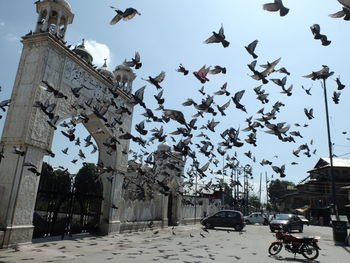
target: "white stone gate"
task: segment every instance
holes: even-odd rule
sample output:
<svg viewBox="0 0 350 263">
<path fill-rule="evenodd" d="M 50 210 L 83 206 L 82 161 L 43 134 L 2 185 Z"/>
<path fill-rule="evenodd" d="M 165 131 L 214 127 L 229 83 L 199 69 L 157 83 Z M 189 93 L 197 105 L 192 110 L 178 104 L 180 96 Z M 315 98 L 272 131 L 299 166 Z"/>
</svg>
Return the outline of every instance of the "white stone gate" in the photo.
<svg viewBox="0 0 350 263">
<path fill-rule="evenodd" d="M 111 208 L 111 203 L 118 206 L 124 174 L 127 168 L 127 154 L 123 153 L 129 151 L 129 140 L 120 140 L 120 144 L 115 143 L 115 150 L 111 149 L 103 143 L 113 136 L 117 137 L 122 134 L 119 128 L 126 132 L 130 132 L 131 126 L 133 105 L 130 93 L 135 76 L 129 68 L 119 66 L 110 77 L 102 71 L 98 71 L 89 63 L 89 59 L 83 58 L 65 46 L 63 41 L 67 28 L 67 24 L 72 22 L 74 16 L 71 11 L 69 4 L 63 0 L 45 0 L 37 3 L 38 21 L 38 26 L 33 34 L 23 37 L 23 49 L 11 98 L 11 102 L 5 123 L 0 145 L 5 157 L 0 164 L 0 247 L 7 247 L 14 244 L 31 242 L 33 230 L 32 220 L 38 186 L 40 178 L 32 172 L 23 164 L 31 162 L 40 172 L 44 156 L 50 153 L 54 130 L 47 122 L 48 118 L 42 109 L 33 106 L 38 100 L 42 103 L 56 104 L 53 114 L 58 118 L 57 123 L 68 118 L 83 116 L 89 120 L 83 124 L 96 141 L 99 151 L 99 161 L 106 167 L 112 168 L 113 172 L 105 172 L 102 177 L 103 193 L 102 213 L 100 227 L 102 233 L 107 233 L 119 231 L 120 223 L 120 211 Z M 59 96 L 45 90 L 44 80 L 65 96 Z M 115 118 L 120 118 L 122 125 L 117 124 L 114 128 L 107 125 L 113 122 Z M 106 110 L 102 117 L 95 113 L 100 109 Z M 74 94 L 72 89 L 82 87 L 79 94 Z M 109 175 L 114 177 L 112 184 L 106 179 Z M 14 148 L 21 150 L 21 154 L 15 153 Z M 101 129 L 104 133 L 95 133 L 96 129 Z"/>
</svg>

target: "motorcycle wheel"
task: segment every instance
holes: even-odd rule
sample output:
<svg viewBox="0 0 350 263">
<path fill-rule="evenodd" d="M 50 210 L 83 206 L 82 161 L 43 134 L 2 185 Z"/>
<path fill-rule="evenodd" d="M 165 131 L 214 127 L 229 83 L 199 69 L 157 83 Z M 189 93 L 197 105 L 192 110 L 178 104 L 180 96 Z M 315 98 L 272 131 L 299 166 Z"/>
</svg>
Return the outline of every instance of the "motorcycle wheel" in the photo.
<svg viewBox="0 0 350 263">
<path fill-rule="evenodd" d="M 304 257 L 311 260 L 315 259 L 319 256 L 319 252 L 317 248 L 312 244 L 304 244 L 301 248 L 301 252 Z"/>
<path fill-rule="evenodd" d="M 269 254 L 272 255 L 276 255 L 280 252 L 282 248 L 282 244 L 280 243 L 274 243 L 276 244 L 271 244 L 269 248 L 268 249 Z"/>
</svg>

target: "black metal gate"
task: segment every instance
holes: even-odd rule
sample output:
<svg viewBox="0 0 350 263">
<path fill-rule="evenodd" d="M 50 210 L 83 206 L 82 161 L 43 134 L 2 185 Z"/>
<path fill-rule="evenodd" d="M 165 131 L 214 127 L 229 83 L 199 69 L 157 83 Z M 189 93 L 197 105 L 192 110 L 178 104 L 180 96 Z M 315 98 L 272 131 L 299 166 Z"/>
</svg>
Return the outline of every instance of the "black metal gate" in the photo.
<svg viewBox="0 0 350 263">
<path fill-rule="evenodd" d="M 102 187 L 99 181 L 85 179 L 84 184 L 77 184 L 77 177 L 63 174 L 59 176 L 56 174 L 41 178 L 38 191 L 33 221 L 34 229 L 33 238 L 37 238 L 51 236 L 62 236 L 87 232 L 92 233 L 99 231 L 102 197 Z"/>
</svg>

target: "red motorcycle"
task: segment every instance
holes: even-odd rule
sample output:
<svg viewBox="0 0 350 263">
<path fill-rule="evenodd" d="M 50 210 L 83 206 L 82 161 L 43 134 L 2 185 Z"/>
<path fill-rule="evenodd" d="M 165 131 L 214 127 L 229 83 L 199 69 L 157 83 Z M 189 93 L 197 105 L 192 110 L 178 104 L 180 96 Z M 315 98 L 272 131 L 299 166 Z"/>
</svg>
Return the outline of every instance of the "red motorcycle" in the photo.
<svg viewBox="0 0 350 263">
<path fill-rule="evenodd" d="M 311 260 L 316 259 L 319 255 L 319 250 L 321 250 L 317 244 L 320 237 L 311 236 L 305 237 L 296 237 L 288 233 L 284 233 L 280 230 L 276 235 L 277 240 L 273 242 L 269 247 L 268 251 L 270 255 L 277 255 L 281 251 L 283 246 L 284 246 L 287 251 L 296 254 L 301 254 L 307 259 Z"/>
</svg>

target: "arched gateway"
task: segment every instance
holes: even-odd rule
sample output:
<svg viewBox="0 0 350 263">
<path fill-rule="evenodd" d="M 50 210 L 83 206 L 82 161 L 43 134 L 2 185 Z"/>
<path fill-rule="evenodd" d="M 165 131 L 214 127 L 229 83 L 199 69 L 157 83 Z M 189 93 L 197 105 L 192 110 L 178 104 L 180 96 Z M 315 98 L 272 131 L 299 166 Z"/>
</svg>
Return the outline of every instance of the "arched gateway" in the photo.
<svg viewBox="0 0 350 263">
<path fill-rule="evenodd" d="M 94 138 L 99 148 L 99 160 L 104 166 L 113 169 L 106 169 L 102 176 L 103 198 L 101 212 L 100 229 L 104 234 L 119 231 L 120 223 L 120 211 L 111 208 L 111 204 L 118 204 L 120 197 L 124 174 L 127 168 L 127 155 L 122 153 L 129 151 L 129 140 L 123 140 L 111 146 L 111 138 L 117 138 L 122 132 L 130 132 L 131 126 L 133 105 L 130 93 L 135 76 L 130 68 L 120 66 L 112 73 L 103 68 L 97 71 L 91 64 L 92 58 L 84 48 L 83 44 L 72 51 L 66 47 L 63 40 L 67 29 L 67 25 L 72 23 L 74 16 L 68 3 L 64 0 L 44 0 L 36 3 L 37 11 L 39 15 L 35 32 L 23 37 L 23 49 L 11 98 L 11 102 L 5 123 L 0 145 L 5 157 L 0 164 L 0 247 L 7 247 L 12 244 L 31 242 L 33 231 L 33 214 L 40 176 L 28 170 L 24 163 L 32 163 L 40 172 L 44 156 L 50 154 L 54 130 L 48 123 L 49 117 L 44 111 L 45 105 L 56 105 L 53 112 L 53 118 L 57 118 L 57 124 L 61 120 L 80 116 L 85 127 Z M 45 82 L 55 88 L 59 93 L 45 91 Z M 119 118 L 117 126 L 113 128 L 112 122 L 116 123 L 114 118 Z M 43 107 L 32 107 L 39 102 L 43 103 Z M 110 175 L 115 179 L 110 184 Z M 21 154 L 15 153 L 15 149 L 19 150 Z M 96 132 L 97 129 L 104 132 Z"/>
</svg>

